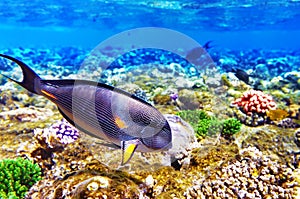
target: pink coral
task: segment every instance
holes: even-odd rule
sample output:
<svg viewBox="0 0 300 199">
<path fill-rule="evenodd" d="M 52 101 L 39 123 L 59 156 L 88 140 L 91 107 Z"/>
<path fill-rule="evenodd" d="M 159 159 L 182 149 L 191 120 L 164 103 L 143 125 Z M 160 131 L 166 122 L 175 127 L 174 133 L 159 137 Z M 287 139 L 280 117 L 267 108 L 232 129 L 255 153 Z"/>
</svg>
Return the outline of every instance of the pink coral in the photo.
<svg viewBox="0 0 300 199">
<path fill-rule="evenodd" d="M 252 115 L 252 113 L 260 113 L 265 114 L 268 110 L 272 110 L 276 109 L 276 104 L 271 95 L 265 94 L 261 91 L 254 90 L 250 90 L 245 92 L 244 92 L 242 97 L 237 99 L 236 100 L 232 102 L 232 104 L 242 108 L 244 112 L 248 115 Z"/>
</svg>

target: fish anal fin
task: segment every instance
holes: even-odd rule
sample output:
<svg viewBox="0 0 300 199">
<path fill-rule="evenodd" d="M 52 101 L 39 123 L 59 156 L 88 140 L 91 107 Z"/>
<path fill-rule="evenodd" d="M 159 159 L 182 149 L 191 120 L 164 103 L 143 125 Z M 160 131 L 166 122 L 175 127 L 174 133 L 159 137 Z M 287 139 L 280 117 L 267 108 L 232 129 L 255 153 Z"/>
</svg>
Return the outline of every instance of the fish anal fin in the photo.
<svg viewBox="0 0 300 199">
<path fill-rule="evenodd" d="M 58 109 L 62 116 L 71 124 L 76 127 L 75 123 L 74 123 L 73 119 L 69 118 L 61 109 L 61 108 L 58 107 Z"/>
<path fill-rule="evenodd" d="M 138 145 L 140 142 L 139 140 L 135 139 L 134 140 L 122 141 L 121 142 L 122 156 L 122 160 L 121 165 L 124 165 L 129 162 L 138 146 Z"/>
<path fill-rule="evenodd" d="M 108 143 L 107 141 L 103 140 L 99 141 L 101 142 L 97 142 L 95 143 L 103 146 L 109 147 L 113 149 L 118 149 L 119 151 L 120 147 L 120 146 L 116 144 L 112 143 Z"/>
</svg>

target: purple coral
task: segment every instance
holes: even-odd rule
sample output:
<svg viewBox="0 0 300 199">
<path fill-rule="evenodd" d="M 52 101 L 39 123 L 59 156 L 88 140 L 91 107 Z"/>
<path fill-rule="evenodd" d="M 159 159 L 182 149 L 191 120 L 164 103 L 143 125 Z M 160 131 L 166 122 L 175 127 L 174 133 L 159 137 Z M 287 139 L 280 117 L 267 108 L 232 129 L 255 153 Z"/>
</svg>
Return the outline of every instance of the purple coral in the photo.
<svg viewBox="0 0 300 199">
<path fill-rule="evenodd" d="M 55 134 L 59 138 L 61 143 L 63 144 L 67 144 L 71 143 L 75 141 L 79 138 L 79 130 L 74 127 L 68 122 L 64 119 L 62 119 L 62 120 L 58 122 L 53 124 L 53 125 L 49 127 L 49 131 Z"/>
<path fill-rule="evenodd" d="M 177 93 L 173 93 L 171 94 L 170 95 L 170 99 L 175 101 L 178 97 L 178 94 Z"/>
<path fill-rule="evenodd" d="M 300 125 L 296 123 L 290 118 L 286 118 L 282 120 L 277 124 L 279 127 L 286 128 L 298 128 Z"/>
</svg>

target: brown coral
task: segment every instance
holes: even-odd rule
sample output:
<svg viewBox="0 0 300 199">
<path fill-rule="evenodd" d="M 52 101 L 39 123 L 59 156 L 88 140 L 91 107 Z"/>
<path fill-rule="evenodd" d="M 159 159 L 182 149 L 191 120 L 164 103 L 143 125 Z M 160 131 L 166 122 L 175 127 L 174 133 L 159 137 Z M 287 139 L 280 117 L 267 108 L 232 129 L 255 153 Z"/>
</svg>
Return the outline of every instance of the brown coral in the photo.
<svg viewBox="0 0 300 199">
<path fill-rule="evenodd" d="M 274 198 L 275 196 L 281 198 L 292 198 L 295 193 L 294 189 L 297 185 L 291 169 L 284 165 L 272 160 L 260 152 L 257 148 L 249 147 L 242 151 L 240 158 L 235 159 L 227 163 L 218 169 L 210 176 L 204 180 L 195 181 L 193 186 L 187 189 L 185 193 L 186 198 L 190 199 L 193 198 L 265 198 Z"/>
<path fill-rule="evenodd" d="M 273 110 L 269 110 L 267 113 L 267 116 L 271 119 L 269 120 L 275 121 L 279 121 L 285 119 L 288 115 L 289 117 L 289 113 L 286 111 L 282 109 L 277 109 Z"/>
</svg>

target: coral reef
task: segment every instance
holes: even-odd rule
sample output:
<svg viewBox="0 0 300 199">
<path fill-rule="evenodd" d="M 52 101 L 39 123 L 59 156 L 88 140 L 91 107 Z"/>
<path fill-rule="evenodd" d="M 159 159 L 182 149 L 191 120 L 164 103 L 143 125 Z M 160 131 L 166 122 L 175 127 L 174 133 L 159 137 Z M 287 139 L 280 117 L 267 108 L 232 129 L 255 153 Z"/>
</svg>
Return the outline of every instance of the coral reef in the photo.
<svg viewBox="0 0 300 199">
<path fill-rule="evenodd" d="M 35 122 L 40 120 L 44 120 L 48 117 L 49 117 L 53 116 L 53 112 L 50 110 L 49 109 L 46 113 L 45 110 L 46 109 L 30 107 L 32 108 L 21 108 L 13 110 L 2 112 L 0 114 L 0 119 L 8 121 L 28 122 Z"/>
<path fill-rule="evenodd" d="M 222 125 L 217 118 L 211 117 L 204 111 L 202 110 L 184 110 L 182 111 L 178 111 L 180 112 L 176 113 L 189 123 L 191 124 L 191 125 L 194 129 L 196 137 L 201 138 L 202 138 L 209 134 L 209 135 L 213 135 L 221 132 L 222 128 Z"/>
<path fill-rule="evenodd" d="M 169 95 L 166 95 L 158 94 L 154 96 L 153 99 L 153 100 L 155 104 L 166 105 L 170 104 L 172 99 L 171 98 Z"/>
<path fill-rule="evenodd" d="M 276 104 L 272 97 L 269 95 L 265 94 L 261 91 L 253 90 L 248 91 L 244 92 L 242 97 L 237 99 L 232 102 L 232 105 L 236 105 L 239 107 L 241 107 L 241 110 L 248 115 L 252 115 L 252 113 L 264 114 L 269 110 L 277 109 L 276 108 Z"/>
<path fill-rule="evenodd" d="M 255 126 L 262 125 L 268 122 L 268 112 L 270 111 L 274 111 L 270 113 L 269 116 L 274 117 L 278 111 L 273 110 L 276 110 L 277 105 L 271 96 L 267 94 L 264 94 L 262 91 L 250 90 L 243 93 L 242 97 L 239 98 L 235 100 L 231 103 L 232 113 L 228 114 L 237 118 L 244 124 L 251 126 Z"/>
<path fill-rule="evenodd" d="M 67 197 L 72 198 L 81 197 L 85 198 L 92 197 L 122 198 L 124 196 L 131 198 L 138 196 L 138 187 L 127 174 L 120 171 L 111 170 L 106 166 L 102 164 L 94 158 L 90 150 L 77 140 L 72 142 L 64 143 L 65 139 L 61 139 L 60 132 L 56 128 L 49 127 L 45 129 L 36 129 L 32 140 L 23 143 L 18 150 L 17 154 L 28 158 L 39 164 L 45 177 L 39 183 L 32 187 L 26 196 L 26 198 L 56 198 Z M 64 121 L 59 124 L 64 126 Z M 58 126 L 56 123 L 54 127 Z M 48 132 L 54 130 L 54 132 Z"/>
<path fill-rule="evenodd" d="M 74 127 L 68 122 L 64 119 L 62 119 L 62 120 L 55 123 L 50 126 L 50 127 L 46 129 L 45 128 L 43 133 L 48 135 L 46 136 L 48 137 L 52 137 L 50 136 L 57 137 L 53 139 L 56 140 L 58 138 L 62 144 L 67 144 L 71 143 L 75 141 L 79 138 L 79 130 Z M 51 142 L 47 144 L 51 146 Z"/>
<path fill-rule="evenodd" d="M 32 187 L 37 181 L 41 180 L 41 170 L 39 166 L 35 164 L 28 160 L 20 158 L 15 159 L 5 159 L 0 162 L 0 198 L 5 199 L 7 198 L 12 199 L 22 199 L 25 195 L 31 186 Z"/>
<path fill-rule="evenodd" d="M 267 120 L 267 117 L 264 115 L 262 115 L 254 113 L 252 115 L 248 115 L 240 110 L 240 109 L 236 107 L 232 107 L 234 108 L 228 109 L 228 114 L 229 116 L 237 118 L 242 123 L 246 125 L 254 127 L 257 126 L 261 125 L 266 124 Z"/>
<path fill-rule="evenodd" d="M 300 126 L 299 124 L 294 122 L 293 119 L 289 118 L 286 118 L 282 120 L 277 123 L 276 123 L 278 127 L 287 128 L 296 128 L 300 127 Z"/>
<path fill-rule="evenodd" d="M 241 127 L 241 125 L 240 121 L 234 118 L 232 118 L 225 120 L 223 123 L 222 128 L 223 126 L 221 134 L 227 136 L 229 136 L 235 134 L 240 131 Z"/>
<path fill-rule="evenodd" d="M 166 114 L 164 115 L 167 120 L 168 121 L 172 131 L 172 148 L 165 152 L 165 156 L 170 156 L 170 162 L 164 165 L 172 166 L 175 162 L 179 168 L 180 167 L 189 165 L 191 156 L 190 155 L 191 151 L 196 148 L 199 147 L 199 143 L 197 142 L 195 134 L 193 129 L 191 125 L 190 125 L 181 118 L 175 115 L 170 114 Z"/>
<path fill-rule="evenodd" d="M 186 198 L 276 198 L 292 198 L 294 194 L 297 183 L 294 178 L 292 170 L 285 165 L 277 162 L 273 160 L 254 147 L 250 147 L 241 151 L 240 156 L 236 159 L 231 160 L 220 168 L 215 170 L 209 177 L 203 180 L 195 181 L 193 186 L 187 189 L 185 193 Z"/>
<path fill-rule="evenodd" d="M 20 156 L 28 158 L 40 166 L 44 178 L 30 188 L 26 198 L 176 198 L 298 198 L 295 189 L 299 189 L 300 177 L 299 129 L 295 129 L 300 122 L 299 87 L 299 58 L 298 53 L 255 50 L 251 51 L 232 51 L 216 52 L 212 55 L 217 65 L 193 66 L 177 56 L 164 51 L 141 49 L 119 56 L 120 49 L 108 46 L 95 52 L 80 66 L 80 62 L 87 50 L 70 48 L 49 50 L 15 49 L 2 53 L 15 54 L 19 57 L 27 57 L 28 64 L 36 68 L 38 73 L 48 78 L 84 79 L 88 78 L 98 81 L 101 75 L 101 82 L 110 83 L 153 104 L 163 113 L 177 113 L 177 115 L 165 114 L 173 133 L 172 140 L 173 146 L 171 150 L 154 153 L 135 153 L 129 165 L 120 166 L 121 151 L 108 143 L 79 132 L 63 120 L 54 105 L 46 99 L 25 91 L 6 79 L 0 79 L 0 105 L 0 144 L 0 159 Z M 250 76 L 248 85 L 241 81 L 229 70 L 242 66 Z M 10 71 L 14 65 L 0 62 L 3 70 Z M 248 92 L 248 97 L 243 96 L 238 100 L 244 90 Z M 272 97 L 261 92 L 248 89 L 267 91 Z M 12 78 L 21 76 L 13 71 Z M 233 101 L 235 106 L 230 108 L 229 104 Z M 118 59 L 114 61 L 112 57 L 118 55 Z M 109 66 L 104 72 L 102 66 Z M 74 74 L 80 67 L 80 74 Z M 242 126 L 239 121 L 250 126 Z"/>
<path fill-rule="evenodd" d="M 26 199 L 35 198 L 47 198 L 51 199 L 62 198 L 104 198 L 111 199 L 134 198 L 138 198 L 140 192 L 137 184 L 139 180 L 136 180 L 129 175 L 124 172 L 111 170 L 105 167 L 98 162 L 94 160 L 90 159 L 90 161 L 86 163 L 86 165 L 71 172 L 66 175 L 55 180 L 56 179 L 51 178 L 42 180 L 30 189 L 29 193 L 27 194 Z"/>
<path fill-rule="evenodd" d="M 271 121 L 279 121 L 285 119 L 288 115 L 289 117 L 289 113 L 286 111 L 282 109 L 273 109 L 275 110 L 270 110 L 266 113 L 268 117 Z"/>
<path fill-rule="evenodd" d="M 34 129 L 33 135 L 33 139 L 29 141 L 21 143 L 17 151 L 17 156 L 23 156 L 36 162 L 40 165 L 44 172 L 49 169 L 56 164 L 55 156 L 61 153 L 67 146 L 71 146 L 71 144 L 75 142 L 79 137 L 79 132 L 64 119 L 63 119 L 53 124 L 49 127 L 44 129 L 38 128 Z"/>
<path fill-rule="evenodd" d="M 298 130 L 295 132 L 295 136 L 293 137 L 295 137 L 294 141 L 299 148 L 300 148 L 300 130 Z"/>
<path fill-rule="evenodd" d="M 179 107 L 184 110 L 191 110 L 198 109 L 202 107 L 201 94 L 198 92 L 194 92 L 196 91 L 185 89 L 183 89 L 179 91 L 178 94 L 179 95 L 178 100 Z"/>
<path fill-rule="evenodd" d="M 207 131 L 207 135 L 210 136 L 214 135 L 219 134 L 223 131 L 223 121 L 218 119 L 214 117 L 211 117 L 209 121 L 208 120 L 209 124 L 209 127 Z M 197 126 L 199 127 L 202 125 Z"/>
<path fill-rule="evenodd" d="M 222 74 L 221 79 L 222 84 L 228 87 L 233 87 L 233 86 L 231 82 L 228 78 L 226 74 Z"/>
<path fill-rule="evenodd" d="M 187 122 L 194 128 L 195 132 L 197 132 L 197 130 L 198 122 L 202 120 L 208 119 L 210 118 L 205 111 L 201 110 L 184 110 L 177 112 L 177 116 L 178 115 L 184 120 Z"/>
<path fill-rule="evenodd" d="M 207 119 L 203 119 L 198 121 L 196 129 L 196 133 L 195 131 L 197 137 L 200 138 L 204 137 L 208 135 L 214 135 L 220 133 L 222 130 L 222 124 L 218 119 L 214 118 L 211 118 Z"/>
<path fill-rule="evenodd" d="M 177 171 L 170 167 L 163 167 L 151 173 L 145 171 L 134 176 L 137 178 L 142 178 L 144 182 L 140 184 L 140 198 L 147 199 L 155 198 L 160 199 L 164 199 L 183 198 L 183 194 L 185 190 L 190 184 L 192 180 L 192 177 L 186 175 L 180 171 Z"/>
<path fill-rule="evenodd" d="M 220 133 L 226 137 L 229 137 L 234 134 L 238 132 L 241 128 L 241 123 L 237 120 L 234 118 L 230 118 L 223 121 L 218 119 L 217 118 L 213 116 L 209 116 L 205 111 L 201 110 L 184 110 L 177 113 L 179 115 L 188 122 L 189 122 L 194 129 L 197 138 L 202 138 L 208 135 L 211 136 L 215 135 Z"/>
</svg>

